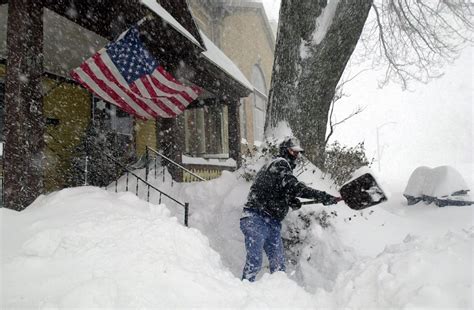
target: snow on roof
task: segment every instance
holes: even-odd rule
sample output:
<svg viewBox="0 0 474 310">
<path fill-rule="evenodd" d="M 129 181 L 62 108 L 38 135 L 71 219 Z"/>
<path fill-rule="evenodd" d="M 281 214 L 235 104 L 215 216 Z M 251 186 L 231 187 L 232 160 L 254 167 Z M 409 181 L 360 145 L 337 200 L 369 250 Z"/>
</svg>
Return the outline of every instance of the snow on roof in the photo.
<svg viewBox="0 0 474 310">
<path fill-rule="evenodd" d="M 253 85 L 249 82 L 245 76 L 235 64 L 200 30 L 200 34 L 203 39 L 206 51 L 202 53 L 205 57 L 223 70 L 245 87 L 252 91 L 254 89 Z M 167 11 L 155 0 L 140 0 L 140 2 L 163 19 L 165 21 L 189 39 L 196 45 L 201 46 L 197 39 L 187 30 Z"/>
<path fill-rule="evenodd" d="M 140 0 L 140 2 L 146 6 L 174 28 L 185 36 L 189 39 L 195 44 L 199 46 L 201 46 L 197 39 L 177 21 L 174 17 L 159 4 L 158 4 L 156 0 Z"/>
<path fill-rule="evenodd" d="M 206 51 L 202 53 L 205 57 L 226 72 L 235 79 L 242 85 L 253 92 L 254 88 L 253 85 L 249 82 L 245 76 L 235 64 L 231 59 L 230 59 L 200 30 L 200 34 L 203 39 L 205 45 Z"/>
</svg>

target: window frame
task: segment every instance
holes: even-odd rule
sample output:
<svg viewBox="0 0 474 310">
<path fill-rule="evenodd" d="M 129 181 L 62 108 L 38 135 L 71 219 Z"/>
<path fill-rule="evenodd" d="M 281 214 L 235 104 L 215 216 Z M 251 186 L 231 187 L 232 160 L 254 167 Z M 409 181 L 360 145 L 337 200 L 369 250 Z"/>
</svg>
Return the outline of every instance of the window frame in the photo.
<svg viewBox="0 0 474 310">
<path fill-rule="evenodd" d="M 268 105 L 267 87 L 264 73 L 259 64 L 255 64 L 252 68 L 252 84 L 254 87 L 252 98 L 253 120 L 253 135 L 254 145 L 257 145 L 263 142 L 264 136 L 264 131 L 267 103 Z"/>
</svg>

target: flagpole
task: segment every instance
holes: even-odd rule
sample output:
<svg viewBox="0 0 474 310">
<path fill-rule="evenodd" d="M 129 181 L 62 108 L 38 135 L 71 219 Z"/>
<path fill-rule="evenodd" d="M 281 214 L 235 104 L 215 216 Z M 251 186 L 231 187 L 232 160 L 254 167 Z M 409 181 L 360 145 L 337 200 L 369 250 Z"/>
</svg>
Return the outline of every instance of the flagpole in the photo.
<svg viewBox="0 0 474 310">
<path fill-rule="evenodd" d="M 149 14 L 145 16 L 137 22 L 136 23 L 137 26 L 140 26 L 147 21 L 150 21 L 154 19 L 154 17 L 150 14 Z M 128 32 L 131 29 L 127 29 L 127 30 L 120 34 L 116 40 L 117 41 L 121 40 Z M 101 49 L 102 50 L 105 48 Z"/>
<path fill-rule="evenodd" d="M 141 26 L 144 22 L 153 20 L 155 18 L 150 14 L 149 14 L 145 16 L 136 23 L 139 26 Z"/>
</svg>

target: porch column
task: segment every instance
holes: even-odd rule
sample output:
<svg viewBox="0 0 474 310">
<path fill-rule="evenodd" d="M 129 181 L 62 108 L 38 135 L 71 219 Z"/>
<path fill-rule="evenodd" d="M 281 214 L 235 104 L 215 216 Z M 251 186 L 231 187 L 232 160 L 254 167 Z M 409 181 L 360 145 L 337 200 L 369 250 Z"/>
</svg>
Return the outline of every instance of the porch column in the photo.
<svg viewBox="0 0 474 310">
<path fill-rule="evenodd" d="M 240 103 L 239 100 L 234 100 L 228 104 L 228 121 L 229 143 L 229 156 L 235 160 L 237 164 L 237 167 L 240 167 L 242 163 L 241 152 L 241 143 L 240 122 L 239 107 Z"/>
<path fill-rule="evenodd" d="M 180 164 L 182 163 L 182 156 L 185 147 L 184 124 L 184 113 L 176 118 L 159 118 L 157 121 L 157 147 L 167 157 Z M 167 161 L 163 161 L 163 164 L 167 166 L 170 173 L 175 181 L 182 182 L 183 176 L 181 169 L 177 168 L 173 165 L 168 163 Z"/>
<path fill-rule="evenodd" d="M 7 44 L 7 67 L 5 91 L 5 108 L 4 129 L 5 143 L 4 166 L 5 181 L 4 188 L 5 207 L 19 211 L 25 208 L 30 204 L 43 192 L 43 162 L 44 130 L 43 109 L 41 89 L 41 78 L 43 71 L 43 5 L 41 0 L 9 0 L 8 5 Z"/>
</svg>

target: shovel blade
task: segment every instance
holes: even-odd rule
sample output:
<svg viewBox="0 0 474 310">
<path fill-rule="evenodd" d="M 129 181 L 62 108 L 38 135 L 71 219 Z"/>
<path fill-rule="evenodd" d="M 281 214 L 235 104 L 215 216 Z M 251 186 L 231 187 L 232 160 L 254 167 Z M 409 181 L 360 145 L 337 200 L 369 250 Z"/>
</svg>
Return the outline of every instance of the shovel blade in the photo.
<svg viewBox="0 0 474 310">
<path fill-rule="evenodd" d="M 382 202 L 387 200 L 387 197 L 380 186 L 377 183 L 374 177 L 371 174 L 367 173 L 343 185 L 340 190 L 340 194 L 344 201 L 351 209 L 358 210 L 364 209 L 381 203 Z"/>
</svg>

